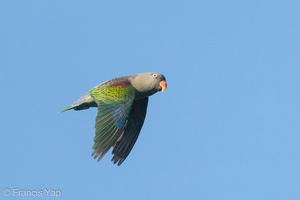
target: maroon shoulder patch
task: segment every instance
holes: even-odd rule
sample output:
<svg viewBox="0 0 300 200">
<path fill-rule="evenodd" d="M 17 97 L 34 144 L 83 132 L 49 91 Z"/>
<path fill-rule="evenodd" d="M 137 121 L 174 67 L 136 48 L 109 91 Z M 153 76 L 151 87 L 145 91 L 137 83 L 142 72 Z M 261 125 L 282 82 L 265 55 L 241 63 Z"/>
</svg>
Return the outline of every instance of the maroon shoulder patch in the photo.
<svg viewBox="0 0 300 200">
<path fill-rule="evenodd" d="M 125 86 L 129 84 L 126 82 L 120 82 L 118 83 L 113 84 L 110 86 L 114 87 L 121 86 Z"/>
</svg>

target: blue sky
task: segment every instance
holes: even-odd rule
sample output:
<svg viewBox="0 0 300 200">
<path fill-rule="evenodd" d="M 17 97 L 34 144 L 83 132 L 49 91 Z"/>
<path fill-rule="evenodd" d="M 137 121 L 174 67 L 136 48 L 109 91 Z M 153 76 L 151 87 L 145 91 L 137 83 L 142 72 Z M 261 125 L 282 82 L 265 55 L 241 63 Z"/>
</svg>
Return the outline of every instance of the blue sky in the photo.
<svg viewBox="0 0 300 200">
<path fill-rule="evenodd" d="M 176 1 L 117 1 L 33 1 L 4 1 L 0 2 L 0 44 L 1 122 L 0 156 L 2 160 L 0 178 L 0 199 L 145 199 L 170 199 L 174 200 L 191 199 L 215 200 L 252 199 L 293 200 L 300 199 L 300 137 L 299 133 L 300 105 L 299 81 L 300 69 L 300 1 Z M 149 71 L 156 71 L 164 74 L 168 82 L 168 89 L 151 97 L 145 123 L 139 138 L 130 155 L 120 167 L 112 164 L 110 152 L 99 163 L 91 157 L 94 133 L 94 123 L 97 110 L 60 112 L 97 84 L 116 77 Z M 22 190 L 43 191 L 39 197 L 25 196 L 12 192 Z M 45 189 L 63 192 L 56 198 L 46 193 Z M 11 192 L 8 196 L 3 195 L 6 188 Z"/>
</svg>

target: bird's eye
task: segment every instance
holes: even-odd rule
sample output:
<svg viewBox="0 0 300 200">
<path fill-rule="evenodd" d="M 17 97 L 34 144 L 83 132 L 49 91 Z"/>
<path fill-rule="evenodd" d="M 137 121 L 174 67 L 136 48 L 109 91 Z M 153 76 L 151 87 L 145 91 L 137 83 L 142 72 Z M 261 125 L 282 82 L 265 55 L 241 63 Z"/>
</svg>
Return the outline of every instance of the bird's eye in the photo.
<svg viewBox="0 0 300 200">
<path fill-rule="evenodd" d="M 153 78 L 157 78 L 158 75 L 156 74 L 152 74 Z"/>
</svg>

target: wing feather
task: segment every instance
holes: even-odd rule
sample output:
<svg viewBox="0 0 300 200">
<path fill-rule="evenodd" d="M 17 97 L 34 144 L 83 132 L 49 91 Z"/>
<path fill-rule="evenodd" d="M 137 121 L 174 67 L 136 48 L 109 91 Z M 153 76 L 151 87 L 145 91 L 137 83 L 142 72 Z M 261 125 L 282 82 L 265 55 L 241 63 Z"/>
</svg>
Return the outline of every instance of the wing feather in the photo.
<svg viewBox="0 0 300 200">
<path fill-rule="evenodd" d="M 121 165 L 122 163 L 127 157 L 131 151 L 138 137 L 143 125 L 145 118 L 147 109 L 148 101 L 148 97 L 134 101 L 128 118 L 123 128 L 118 131 L 122 137 L 119 138 L 112 152 L 114 155 L 112 159 L 112 160 L 114 164 L 118 163 L 118 165 Z"/>
<path fill-rule="evenodd" d="M 96 118 L 95 129 L 94 145 L 93 147 L 94 151 L 92 155 L 95 159 L 98 158 L 98 162 L 108 152 L 110 148 L 116 144 L 121 134 L 120 130 L 122 129 L 125 124 L 131 109 L 134 96 L 135 89 L 129 85 L 124 84 L 122 85 L 118 85 L 113 87 L 97 88 L 97 90 L 91 90 L 90 94 L 98 106 L 98 113 Z"/>
</svg>

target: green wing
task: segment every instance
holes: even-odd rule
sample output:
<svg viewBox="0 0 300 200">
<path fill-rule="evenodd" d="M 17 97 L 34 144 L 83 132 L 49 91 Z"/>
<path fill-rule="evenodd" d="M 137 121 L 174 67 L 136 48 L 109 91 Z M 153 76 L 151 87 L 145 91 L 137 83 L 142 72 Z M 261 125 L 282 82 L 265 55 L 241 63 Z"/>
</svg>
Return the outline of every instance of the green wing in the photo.
<svg viewBox="0 0 300 200">
<path fill-rule="evenodd" d="M 95 126 L 96 130 L 94 140 L 94 145 L 93 147 L 94 151 L 92 155 L 100 161 L 103 156 L 108 152 L 110 148 L 116 144 L 122 137 L 122 132 L 120 131 L 125 125 L 127 119 L 129 115 L 132 105 L 134 99 L 135 91 L 134 87 L 128 84 L 124 83 L 117 83 L 119 84 L 108 85 L 104 85 L 98 88 L 93 89 L 89 93 L 90 95 L 98 105 L 98 113 L 96 118 L 96 122 Z"/>
</svg>

